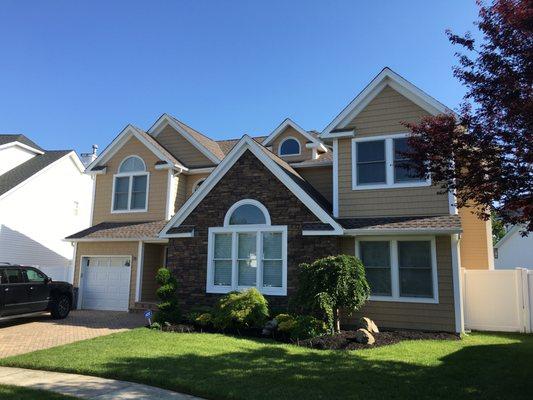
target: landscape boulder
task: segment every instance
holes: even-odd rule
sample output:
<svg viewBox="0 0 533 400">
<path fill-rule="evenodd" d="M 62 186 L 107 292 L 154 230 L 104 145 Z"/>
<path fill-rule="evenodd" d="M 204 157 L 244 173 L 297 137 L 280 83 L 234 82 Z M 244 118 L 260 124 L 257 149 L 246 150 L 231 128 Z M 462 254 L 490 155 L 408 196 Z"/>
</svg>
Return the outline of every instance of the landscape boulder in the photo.
<svg viewBox="0 0 533 400">
<path fill-rule="evenodd" d="M 371 345 L 375 343 L 375 339 L 373 335 L 367 330 L 361 328 L 356 331 L 355 336 L 355 341 L 359 343 Z"/>
<path fill-rule="evenodd" d="M 379 333 L 379 330 L 377 326 L 374 321 L 369 318 L 363 316 L 360 320 L 360 324 L 359 324 L 361 328 L 366 330 L 371 333 Z"/>
</svg>

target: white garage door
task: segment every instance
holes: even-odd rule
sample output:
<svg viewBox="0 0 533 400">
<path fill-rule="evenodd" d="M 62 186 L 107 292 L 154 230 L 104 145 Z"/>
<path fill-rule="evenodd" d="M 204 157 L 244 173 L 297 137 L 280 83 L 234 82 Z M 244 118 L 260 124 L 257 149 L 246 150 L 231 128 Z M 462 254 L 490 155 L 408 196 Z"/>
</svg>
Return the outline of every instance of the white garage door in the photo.
<svg viewBox="0 0 533 400">
<path fill-rule="evenodd" d="M 82 288 L 82 308 L 86 309 L 127 311 L 129 303 L 130 282 L 131 268 L 131 258 L 123 256 L 114 256 L 112 257 L 83 257 L 82 262 L 83 267 Z"/>
</svg>

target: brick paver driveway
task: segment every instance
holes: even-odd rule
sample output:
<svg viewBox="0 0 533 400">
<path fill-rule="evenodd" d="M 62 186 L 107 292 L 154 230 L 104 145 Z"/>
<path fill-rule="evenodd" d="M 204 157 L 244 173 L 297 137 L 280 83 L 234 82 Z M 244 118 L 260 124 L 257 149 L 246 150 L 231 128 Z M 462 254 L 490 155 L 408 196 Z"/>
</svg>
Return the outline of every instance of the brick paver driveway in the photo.
<svg viewBox="0 0 533 400">
<path fill-rule="evenodd" d="M 75 310 L 71 312 L 65 320 L 52 320 L 48 313 L 34 317 L 0 321 L 0 358 L 52 347 L 104 335 L 127 330 L 145 325 L 145 321 L 142 313 L 135 313 L 104 311 Z"/>
</svg>

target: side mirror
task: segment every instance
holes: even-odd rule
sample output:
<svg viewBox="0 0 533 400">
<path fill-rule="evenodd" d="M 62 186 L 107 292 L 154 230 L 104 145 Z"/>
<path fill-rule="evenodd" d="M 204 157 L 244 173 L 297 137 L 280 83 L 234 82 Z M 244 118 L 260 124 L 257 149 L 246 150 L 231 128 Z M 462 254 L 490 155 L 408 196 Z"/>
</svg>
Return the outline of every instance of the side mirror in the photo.
<svg viewBox="0 0 533 400">
<path fill-rule="evenodd" d="M 45 284 L 47 284 L 51 282 L 52 282 L 52 278 L 48 277 L 46 277 L 45 280 Z"/>
</svg>

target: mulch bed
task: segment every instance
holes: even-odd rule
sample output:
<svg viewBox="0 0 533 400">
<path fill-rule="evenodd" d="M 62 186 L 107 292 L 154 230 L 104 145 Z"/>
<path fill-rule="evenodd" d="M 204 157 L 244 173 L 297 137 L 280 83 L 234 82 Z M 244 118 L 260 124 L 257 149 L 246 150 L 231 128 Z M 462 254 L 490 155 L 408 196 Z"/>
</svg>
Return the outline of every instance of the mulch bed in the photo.
<svg viewBox="0 0 533 400">
<path fill-rule="evenodd" d="M 403 330 L 387 331 L 373 334 L 376 342 L 372 345 L 363 344 L 355 341 L 355 331 L 342 331 L 338 334 L 331 335 L 327 335 L 315 338 L 299 341 L 298 345 L 316 349 L 326 350 L 351 350 L 366 349 L 395 344 L 407 340 L 460 340 L 460 336 L 456 334 L 443 332 L 430 332 Z"/>
</svg>

